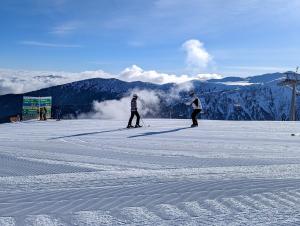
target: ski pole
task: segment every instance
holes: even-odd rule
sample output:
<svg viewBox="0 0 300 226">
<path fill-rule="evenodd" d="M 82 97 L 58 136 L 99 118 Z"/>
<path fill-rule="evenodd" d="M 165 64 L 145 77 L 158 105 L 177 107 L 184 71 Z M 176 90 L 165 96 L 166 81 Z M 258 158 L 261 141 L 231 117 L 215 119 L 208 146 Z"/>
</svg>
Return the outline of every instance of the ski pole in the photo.
<svg viewBox="0 0 300 226">
<path fill-rule="evenodd" d="M 144 126 L 146 127 L 150 127 L 150 125 L 146 125 L 146 124 L 141 116 L 141 120 Z"/>
<path fill-rule="evenodd" d="M 140 117 L 140 118 L 142 122 L 145 127 L 150 127 L 149 123 L 147 126 L 146 124 L 142 117 Z M 141 99 L 140 103 L 141 103 L 142 108 L 144 108 L 143 100 Z"/>
</svg>

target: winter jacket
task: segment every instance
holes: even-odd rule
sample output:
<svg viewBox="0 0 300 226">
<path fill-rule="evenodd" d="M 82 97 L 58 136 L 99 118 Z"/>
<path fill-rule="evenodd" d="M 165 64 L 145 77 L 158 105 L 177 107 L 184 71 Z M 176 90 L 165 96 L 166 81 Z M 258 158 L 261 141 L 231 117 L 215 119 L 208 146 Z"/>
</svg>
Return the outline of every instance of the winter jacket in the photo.
<svg viewBox="0 0 300 226">
<path fill-rule="evenodd" d="M 131 103 L 131 111 L 137 111 L 137 98 L 132 98 Z"/>
<path fill-rule="evenodd" d="M 191 105 L 192 105 L 193 109 L 195 110 L 197 109 L 202 110 L 202 105 L 200 99 L 195 95 L 194 95 L 191 100 L 191 101 L 186 104 Z"/>
</svg>

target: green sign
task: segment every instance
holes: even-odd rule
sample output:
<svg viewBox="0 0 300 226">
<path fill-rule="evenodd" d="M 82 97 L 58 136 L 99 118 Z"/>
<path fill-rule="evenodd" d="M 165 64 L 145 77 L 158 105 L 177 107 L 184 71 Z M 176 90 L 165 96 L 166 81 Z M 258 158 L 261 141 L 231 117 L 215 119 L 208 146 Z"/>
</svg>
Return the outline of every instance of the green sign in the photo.
<svg viewBox="0 0 300 226">
<path fill-rule="evenodd" d="M 24 95 L 23 100 L 22 119 L 25 120 L 35 119 L 39 119 L 40 117 L 40 113 L 44 111 L 43 109 L 45 108 L 46 110 L 46 118 L 51 118 L 51 111 L 52 101 L 52 97 L 29 97 L 25 96 Z"/>
</svg>

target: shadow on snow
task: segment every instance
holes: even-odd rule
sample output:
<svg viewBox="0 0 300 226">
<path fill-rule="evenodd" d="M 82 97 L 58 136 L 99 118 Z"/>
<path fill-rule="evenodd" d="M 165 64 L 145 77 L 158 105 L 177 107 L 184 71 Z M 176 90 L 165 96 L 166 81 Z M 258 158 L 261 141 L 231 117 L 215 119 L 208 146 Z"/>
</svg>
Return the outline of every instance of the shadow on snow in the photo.
<svg viewBox="0 0 300 226">
<path fill-rule="evenodd" d="M 105 133 L 114 132 L 125 130 L 127 130 L 127 128 L 123 128 L 121 129 L 117 129 L 111 130 L 101 131 L 95 132 L 83 133 L 70 135 L 58 137 L 51 138 L 48 140 L 55 140 L 57 139 L 68 138 L 82 136 L 92 135 Z"/>
<path fill-rule="evenodd" d="M 70 135 L 57 137 L 51 138 L 48 140 L 53 140 L 65 138 L 77 137 L 81 136 L 85 136 L 99 134 L 113 132 L 121 131 L 125 130 L 129 130 L 127 128 L 123 128 L 121 129 L 108 130 L 102 131 L 92 132 L 86 133 L 82 133 Z M 171 133 L 187 129 L 192 128 L 190 127 L 181 127 L 183 128 L 178 128 L 169 130 L 161 131 L 152 132 L 148 132 L 141 134 L 130 136 L 127 138 L 132 138 L 148 136 L 156 135 L 160 134 Z"/>
<path fill-rule="evenodd" d="M 183 128 L 179 128 L 170 130 L 161 131 L 153 132 L 147 132 L 142 134 L 130 136 L 127 138 L 133 138 L 140 137 L 149 136 L 161 134 L 176 132 L 182 130 L 188 129 L 192 127 L 181 127 Z"/>
</svg>

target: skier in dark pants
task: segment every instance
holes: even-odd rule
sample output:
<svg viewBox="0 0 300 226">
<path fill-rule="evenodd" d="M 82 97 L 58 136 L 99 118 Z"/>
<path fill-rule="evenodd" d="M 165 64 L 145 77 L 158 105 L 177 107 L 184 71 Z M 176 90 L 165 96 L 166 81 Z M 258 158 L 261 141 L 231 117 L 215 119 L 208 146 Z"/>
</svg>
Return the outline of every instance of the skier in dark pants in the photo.
<svg viewBox="0 0 300 226">
<path fill-rule="evenodd" d="M 46 107 L 43 107 L 42 110 L 42 120 L 46 121 L 47 119 L 47 111 Z"/>
<path fill-rule="evenodd" d="M 139 125 L 140 117 L 140 116 L 137 110 L 137 98 L 138 98 L 137 94 L 134 94 L 132 99 L 131 102 L 131 114 L 128 124 L 127 128 L 133 128 L 132 123 L 132 121 L 135 115 L 137 117 L 136 122 L 135 128 L 142 127 Z"/>
<path fill-rule="evenodd" d="M 43 120 L 43 109 L 40 107 L 37 111 L 39 118 L 39 120 Z"/>
<path fill-rule="evenodd" d="M 57 105 L 56 112 L 56 120 L 59 121 L 61 120 L 61 108 L 58 106 Z"/>
<path fill-rule="evenodd" d="M 187 103 L 187 105 L 192 105 L 193 109 L 193 111 L 191 115 L 193 124 L 192 122 L 191 128 L 192 127 L 197 127 L 198 125 L 197 117 L 199 113 L 200 113 L 202 109 L 202 105 L 200 100 L 196 95 L 193 90 L 189 94 L 191 98 L 192 98 L 190 102 Z"/>
</svg>

